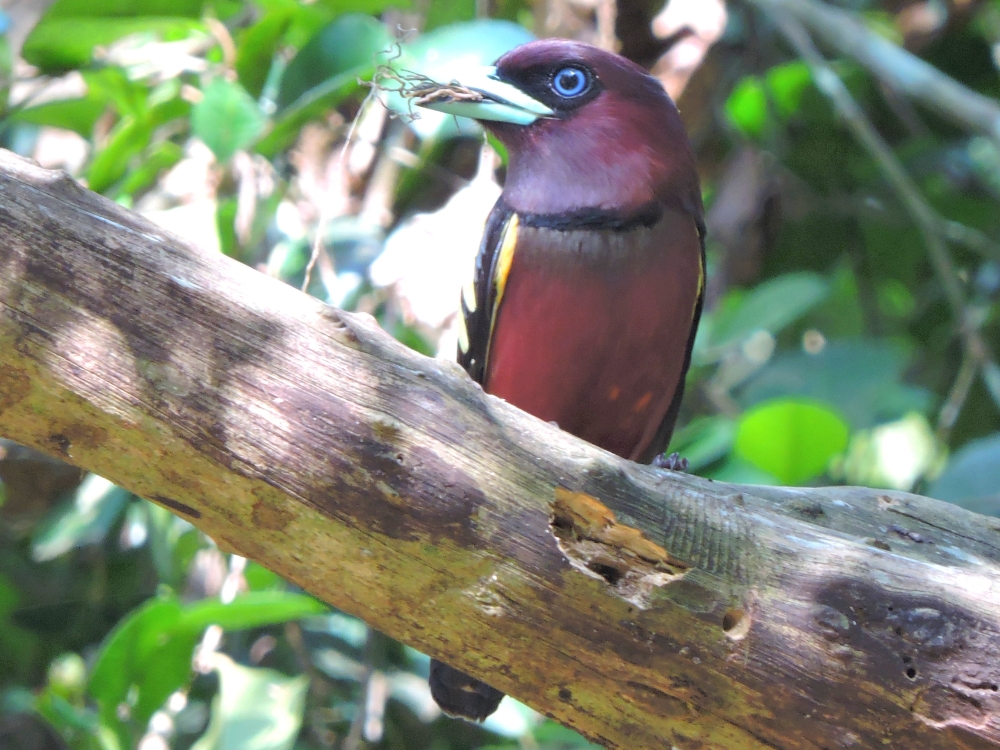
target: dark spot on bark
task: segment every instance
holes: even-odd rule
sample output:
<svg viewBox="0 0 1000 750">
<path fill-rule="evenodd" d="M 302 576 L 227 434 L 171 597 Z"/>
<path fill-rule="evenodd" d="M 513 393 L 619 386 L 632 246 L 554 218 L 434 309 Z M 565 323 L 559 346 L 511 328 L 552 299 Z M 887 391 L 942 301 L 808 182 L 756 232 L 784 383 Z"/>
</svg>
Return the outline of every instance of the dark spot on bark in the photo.
<svg viewBox="0 0 1000 750">
<path fill-rule="evenodd" d="M 718 612 L 726 603 L 722 594 L 710 585 L 704 585 L 696 581 L 697 575 L 690 575 L 685 578 L 674 582 L 669 586 L 662 589 L 663 594 L 666 598 L 695 615 L 705 619 L 709 618 L 713 625 L 718 622 Z"/>
<path fill-rule="evenodd" d="M 587 566 L 590 570 L 599 575 L 611 585 L 616 585 L 622 578 L 627 571 L 607 563 L 595 560 L 588 563 Z"/>
<path fill-rule="evenodd" d="M 5 365 L 0 367 L 0 414 L 21 401 L 31 393 L 31 380 L 27 373 L 21 369 Z"/>
<path fill-rule="evenodd" d="M 674 747 L 675 745 L 680 750 L 700 750 L 704 747 L 704 743 L 702 741 L 682 735 L 678 730 L 673 730 L 671 736 Z"/>
<path fill-rule="evenodd" d="M 683 700 L 656 687 L 648 684 L 634 681 L 628 681 L 625 686 L 630 698 L 634 699 L 651 708 L 654 713 L 661 718 L 686 717 L 691 716 L 687 703 Z"/>
<path fill-rule="evenodd" d="M 851 622 L 846 615 L 830 606 L 820 605 L 815 608 L 814 619 L 820 632 L 827 640 L 838 641 L 850 634 Z"/>
<path fill-rule="evenodd" d="M 806 518 L 815 519 L 825 515 L 822 507 L 818 502 L 796 501 L 789 505 L 790 510 Z"/>
<path fill-rule="evenodd" d="M 966 634 L 975 634 L 991 628 L 972 614 L 944 600 L 892 592 L 890 602 L 886 591 L 875 585 L 855 579 L 846 579 L 828 586 L 817 596 L 818 606 L 815 617 L 821 633 L 830 640 L 840 640 L 865 655 L 867 678 L 887 689 L 896 690 L 916 678 L 919 670 L 934 675 L 938 668 L 951 669 L 955 661 L 963 659 L 963 653 L 968 650 L 970 661 L 982 660 L 982 655 L 965 640 Z M 992 684 L 1000 673 L 1000 665 L 983 675 Z"/>
<path fill-rule="evenodd" d="M 572 694 L 569 688 L 563 687 L 559 689 L 558 695 L 560 700 L 564 702 L 569 702 L 572 698 Z"/>
<path fill-rule="evenodd" d="M 70 440 L 66 435 L 59 433 L 49 436 L 48 441 L 54 450 L 64 457 L 68 457 L 70 448 L 72 444 Z"/>
<path fill-rule="evenodd" d="M 751 625 L 751 621 L 747 612 L 741 608 L 731 608 L 724 613 L 722 621 L 722 627 L 725 633 L 730 639 L 739 640 L 745 637 L 749 631 Z"/>
<path fill-rule="evenodd" d="M 91 450 L 95 450 L 101 447 L 107 438 L 107 431 L 99 426 L 79 423 L 70 425 L 63 430 L 62 434 L 69 442 L 69 447 L 80 447 Z"/>
<path fill-rule="evenodd" d="M 277 501 L 273 502 L 258 500 L 254 503 L 251 515 L 252 521 L 256 527 L 274 531 L 283 531 L 294 518 L 293 513 L 277 504 Z"/>
<path fill-rule="evenodd" d="M 201 512 L 196 509 L 178 501 L 159 495 L 151 495 L 150 499 L 167 508 L 175 512 L 194 518 L 201 518 Z"/>
</svg>

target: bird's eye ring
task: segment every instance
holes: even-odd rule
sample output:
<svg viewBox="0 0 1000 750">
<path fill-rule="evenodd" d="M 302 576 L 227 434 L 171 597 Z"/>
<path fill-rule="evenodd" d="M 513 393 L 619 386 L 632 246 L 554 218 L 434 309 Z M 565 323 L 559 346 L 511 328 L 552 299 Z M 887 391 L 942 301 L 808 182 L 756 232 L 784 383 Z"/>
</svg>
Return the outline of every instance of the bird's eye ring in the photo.
<svg viewBox="0 0 1000 750">
<path fill-rule="evenodd" d="M 572 98 L 577 97 L 589 90 L 591 83 L 590 75 L 583 69 L 576 67 L 566 67 L 557 71 L 553 77 L 551 87 L 555 93 L 564 98 Z"/>
</svg>

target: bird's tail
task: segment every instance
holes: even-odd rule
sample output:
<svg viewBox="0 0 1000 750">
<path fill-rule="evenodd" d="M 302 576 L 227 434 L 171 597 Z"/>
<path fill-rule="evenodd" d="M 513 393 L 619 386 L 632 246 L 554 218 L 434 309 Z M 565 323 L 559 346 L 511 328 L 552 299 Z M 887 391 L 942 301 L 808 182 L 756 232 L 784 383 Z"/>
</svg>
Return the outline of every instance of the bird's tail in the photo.
<svg viewBox="0 0 1000 750">
<path fill-rule="evenodd" d="M 446 714 L 464 718 L 474 721 L 482 721 L 495 711 L 504 696 L 502 692 L 439 661 L 432 659 L 430 667 L 429 684 L 433 698 Z"/>
</svg>

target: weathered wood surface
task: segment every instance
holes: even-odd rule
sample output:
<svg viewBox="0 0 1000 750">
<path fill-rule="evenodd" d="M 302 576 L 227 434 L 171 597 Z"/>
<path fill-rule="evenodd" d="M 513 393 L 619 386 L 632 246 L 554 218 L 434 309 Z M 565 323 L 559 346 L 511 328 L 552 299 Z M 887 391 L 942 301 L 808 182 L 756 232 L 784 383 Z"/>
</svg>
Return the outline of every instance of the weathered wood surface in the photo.
<svg viewBox="0 0 1000 750">
<path fill-rule="evenodd" d="M 344 314 L 225 257 L 206 255 L 59 175 L 4 154 L 0 162 L 0 434 L 94 471 L 184 516 L 227 547 L 247 555 L 388 634 L 484 679 L 611 748 L 1000 748 L 1000 523 L 940 502 L 905 494 L 852 488 L 790 489 L 731 486 L 635 465 L 593 448 L 484 394 L 454 365 L 421 357 L 397 344 L 363 317 Z"/>
</svg>

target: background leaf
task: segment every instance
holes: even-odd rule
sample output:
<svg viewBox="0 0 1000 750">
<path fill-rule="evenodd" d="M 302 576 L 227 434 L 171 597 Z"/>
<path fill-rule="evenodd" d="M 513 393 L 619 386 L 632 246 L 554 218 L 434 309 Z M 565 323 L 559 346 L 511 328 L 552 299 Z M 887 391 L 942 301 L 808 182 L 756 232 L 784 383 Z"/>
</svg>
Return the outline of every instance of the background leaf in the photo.
<svg viewBox="0 0 1000 750">
<path fill-rule="evenodd" d="M 775 476 L 784 484 L 799 484 L 823 473 L 832 458 L 846 448 L 850 429 L 840 416 L 827 406 L 808 400 L 785 398 L 766 402 L 748 411 L 738 425 L 735 446 L 737 454 L 759 468 Z"/>
</svg>

